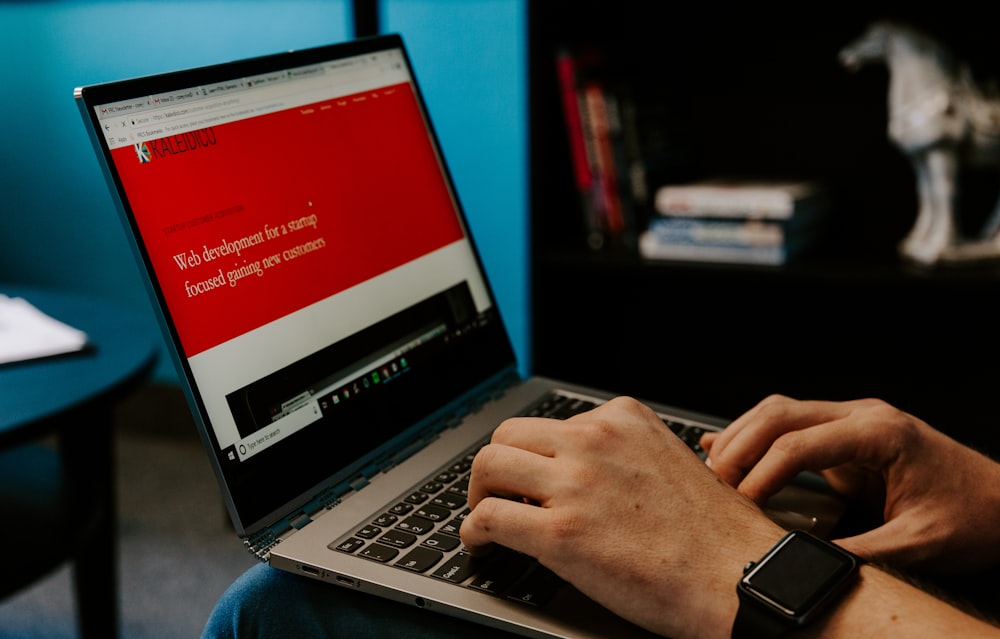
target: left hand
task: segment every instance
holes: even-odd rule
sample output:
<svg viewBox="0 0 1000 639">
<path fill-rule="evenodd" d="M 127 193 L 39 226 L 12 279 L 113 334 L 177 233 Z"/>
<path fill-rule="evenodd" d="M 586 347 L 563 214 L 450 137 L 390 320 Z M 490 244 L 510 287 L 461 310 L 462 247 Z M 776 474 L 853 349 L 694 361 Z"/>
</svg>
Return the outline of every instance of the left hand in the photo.
<svg viewBox="0 0 1000 639">
<path fill-rule="evenodd" d="M 839 545 L 868 560 L 911 570 L 944 573 L 975 572 L 1000 563 L 1000 464 L 932 428 L 928 423 L 876 398 L 837 402 L 794 399 L 772 394 L 717 434 L 706 434 L 701 442 L 708 452 L 712 470 L 746 496 L 761 505 L 802 471 L 818 471 L 838 493 L 866 503 L 882 514 L 884 523 L 854 536 L 836 540 Z"/>
</svg>

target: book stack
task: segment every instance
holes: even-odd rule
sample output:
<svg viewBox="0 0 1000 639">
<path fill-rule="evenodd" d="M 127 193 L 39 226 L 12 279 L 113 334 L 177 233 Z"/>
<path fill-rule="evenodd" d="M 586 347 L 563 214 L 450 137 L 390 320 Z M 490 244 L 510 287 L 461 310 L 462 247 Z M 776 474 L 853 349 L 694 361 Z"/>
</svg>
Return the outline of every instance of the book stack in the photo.
<svg viewBox="0 0 1000 639">
<path fill-rule="evenodd" d="M 819 185 L 809 181 L 784 181 L 713 180 L 688 184 L 663 186 L 656 191 L 654 202 L 655 214 L 639 239 L 640 256 L 650 259 L 747 264 L 781 265 L 800 255 L 815 243 L 821 232 L 823 219 L 828 207 L 823 191 Z"/>
</svg>

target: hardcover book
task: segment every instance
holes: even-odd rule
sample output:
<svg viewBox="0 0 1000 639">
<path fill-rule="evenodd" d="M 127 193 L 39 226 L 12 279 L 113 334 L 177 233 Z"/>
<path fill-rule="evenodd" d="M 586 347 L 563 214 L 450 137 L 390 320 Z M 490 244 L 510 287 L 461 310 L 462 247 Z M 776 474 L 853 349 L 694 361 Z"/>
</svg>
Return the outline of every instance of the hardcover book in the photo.
<svg viewBox="0 0 1000 639">
<path fill-rule="evenodd" d="M 791 230 L 782 222 L 761 220 L 670 218 L 655 218 L 639 240 L 639 251 L 641 256 L 648 259 L 750 264 L 780 265 L 799 254 L 814 241 L 816 234 L 807 229 Z"/>
<path fill-rule="evenodd" d="M 673 184 L 660 187 L 656 192 L 654 204 L 657 215 L 676 217 L 763 218 L 778 220 L 785 220 L 822 208 L 823 194 L 818 184 L 806 181 L 757 181 L 733 179 L 718 179 L 685 184 Z"/>
</svg>

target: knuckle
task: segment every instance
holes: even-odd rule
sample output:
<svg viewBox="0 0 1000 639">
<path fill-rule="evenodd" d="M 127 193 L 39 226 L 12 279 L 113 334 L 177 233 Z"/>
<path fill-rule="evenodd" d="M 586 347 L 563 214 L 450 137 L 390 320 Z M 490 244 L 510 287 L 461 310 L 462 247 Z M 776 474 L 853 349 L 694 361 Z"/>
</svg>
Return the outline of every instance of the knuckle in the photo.
<svg viewBox="0 0 1000 639">
<path fill-rule="evenodd" d="M 787 432 L 777 437 L 771 446 L 771 450 L 779 452 L 790 457 L 796 457 L 803 446 L 803 439 L 806 435 L 801 431 L 796 431 Z"/>
<path fill-rule="evenodd" d="M 758 406 L 758 415 L 766 420 L 772 420 L 779 419 L 787 413 L 789 399 L 783 395 L 773 394 L 762 400 Z"/>
<path fill-rule="evenodd" d="M 891 439 L 896 450 L 905 450 L 918 441 L 921 436 L 921 431 L 919 422 L 908 414 L 883 400 L 874 398 L 863 400 L 861 404 L 866 410 L 865 428 L 877 428 L 884 433 L 886 438 Z"/>
<path fill-rule="evenodd" d="M 466 523 L 471 521 L 470 525 L 474 528 L 489 531 L 496 518 L 497 504 L 496 499 L 488 498 L 481 501 L 471 512 L 466 519 Z"/>
<path fill-rule="evenodd" d="M 619 411 L 635 417 L 645 417 L 653 413 L 652 409 L 644 403 L 630 396 L 617 396 L 606 403 L 618 411 Z"/>
<path fill-rule="evenodd" d="M 506 437 L 508 432 L 515 427 L 515 423 L 520 419 L 515 417 L 513 418 L 509 418 L 503 421 L 495 428 L 491 438 L 491 442 L 502 441 L 504 437 Z"/>
<path fill-rule="evenodd" d="M 488 443 L 481 448 L 473 458 L 470 470 L 475 475 L 482 475 L 486 474 L 488 468 L 495 463 L 497 452 L 496 444 Z"/>
<path fill-rule="evenodd" d="M 782 394 L 772 393 L 765 397 L 759 404 L 762 407 L 772 408 L 776 406 L 781 406 L 790 401 L 790 398 Z"/>
</svg>

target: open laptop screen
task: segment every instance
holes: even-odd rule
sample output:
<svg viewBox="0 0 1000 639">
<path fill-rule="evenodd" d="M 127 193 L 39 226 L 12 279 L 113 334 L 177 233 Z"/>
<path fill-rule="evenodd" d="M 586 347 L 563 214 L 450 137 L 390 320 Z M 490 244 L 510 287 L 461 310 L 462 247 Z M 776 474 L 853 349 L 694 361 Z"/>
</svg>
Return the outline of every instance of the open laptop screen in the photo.
<svg viewBox="0 0 1000 639">
<path fill-rule="evenodd" d="M 237 525 L 251 530 L 288 505 L 288 499 L 318 487 L 339 467 L 344 477 L 407 433 L 407 429 L 513 362 L 513 356 L 423 105 L 400 38 L 384 37 L 78 89 L 77 97 L 146 270 L 183 373 L 239 515 Z"/>
</svg>

